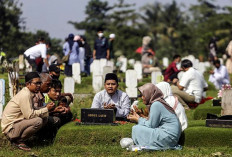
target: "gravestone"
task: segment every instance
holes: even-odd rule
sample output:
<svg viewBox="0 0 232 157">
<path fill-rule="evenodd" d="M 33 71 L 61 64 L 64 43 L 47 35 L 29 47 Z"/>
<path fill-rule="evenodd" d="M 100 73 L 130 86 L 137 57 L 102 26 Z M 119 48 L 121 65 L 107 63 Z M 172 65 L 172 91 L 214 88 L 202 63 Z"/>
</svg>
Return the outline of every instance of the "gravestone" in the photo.
<svg viewBox="0 0 232 157">
<path fill-rule="evenodd" d="M 135 59 L 129 59 L 128 61 L 129 65 L 134 66 L 135 62 Z"/>
<path fill-rule="evenodd" d="M 92 86 L 94 90 L 95 93 L 99 92 L 103 87 L 103 76 L 101 75 L 93 75 L 92 80 Z"/>
<path fill-rule="evenodd" d="M 136 61 L 134 65 L 134 70 L 136 71 L 137 75 L 137 79 L 140 80 L 143 78 L 142 71 L 142 65 L 140 61 Z"/>
<path fill-rule="evenodd" d="M 112 59 L 111 61 L 107 61 L 107 66 L 109 66 L 113 69 L 111 70 L 114 70 L 114 63 Z"/>
<path fill-rule="evenodd" d="M 2 119 L 3 106 L 5 105 L 5 80 L 4 79 L 0 79 L 0 119 Z"/>
<path fill-rule="evenodd" d="M 206 61 L 207 62 L 204 62 L 206 68 L 210 67 L 210 62 Z"/>
<path fill-rule="evenodd" d="M 217 58 L 220 60 L 220 64 L 223 65 L 224 65 L 224 61 L 223 58 Z"/>
<path fill-rule="evenodd" d="M 113 72 L 113 68 L 110 66 L 104 66 L 103 69 L 103 82 L 105 79 L 105 75 L 108 73 L 112 73 Z"/>
<path fill-rule="evenodd" d="M 81 74 L 80 76 L 81 72 L 80 65 L 79 63 L 73 63 L 72 66 L 72 76 L 74 79 L 76 83 L 81 84 Z"/>
<path fill-rule="evenodd" d="M 228 89 L 230 90 L 223 90 L 222 95 L 222 99 L 221 108 L 222 106 L 221 114 L 222 116 L 227 115 L 232 115 L 232 89 Z"/>
<path fill-rule="evenodd" d="M 204 62 L 199 62 L 198 67 L 198 71 L 202 74 L 206 71 L 206 67 Z"/>
<path fill-rule="evenodd" d="M 164 57 L 163 60 L 163 65 L 164 67 L 168 67 L 169 65 L 169 61 L 167 57 Z"/>
<path fill-rule="evenodd" d="M 19 55 L 19 68 L 20 70 L 24 69 L 24 55 Z"/>
<path fill-rule="evenodd" d="M 75 82 L 74 78 L 70 77 L 66 77 L 64 80 L 64 93 L 69 93 L 73 94 L 75 91 Z"/>
<path fill-rule="evenodd" d="M 192 67 L 198 70 L 199 70 L 199 59 L 195 59 L 194 62 L 194 67 Z"/>
<path fill-rule="evenodd" d="M 107 65 L 107 59 L 100 59 L 100 75 L 103 75 L 103 67 Z M 98 68 L 99 68 L 99 67 L 98 66 Z"/>
<path fill-rule="evenodd" d="M 134 70 L 127 70 L 126 73 L 126 83 L 127 89 L 126 87 L 126 92 L 130 98 L 137 98 L 137 84 L 138 86 L 137 77 L 137 72 Z"/>
<path fill-rule="evenodd" d="M 121 58 L 122 65 L 121 66 L 120 70 L 125 73 L 127 69 L 127 58 L 123 58 L 125 57 Z"/>
<path fill-rule="evenodd" d="M 32 68 L 27 60 L 28 59 L 24 59 L 25 67 L 25 69 L 26 67 L 25 72 L 32 72 Z"/>
<path fill-rule="evenodd" d="M 100 60 L 94 60 L 92 64 L 91 65 L 91 70 L 93 75 L 101 75 L 100 65 L 101 67 L 100 62 Z"/>
<path fill-rule="evenodd" d="M 156 85 L 157 84 L 162 81 L 163 81 L 164 78 L 163 77 L 162 73 L 159 71 L 156 71 L 152 72 L 151 76 L 151 80 L 152 82 L 151 83 Z"/>
</svg>

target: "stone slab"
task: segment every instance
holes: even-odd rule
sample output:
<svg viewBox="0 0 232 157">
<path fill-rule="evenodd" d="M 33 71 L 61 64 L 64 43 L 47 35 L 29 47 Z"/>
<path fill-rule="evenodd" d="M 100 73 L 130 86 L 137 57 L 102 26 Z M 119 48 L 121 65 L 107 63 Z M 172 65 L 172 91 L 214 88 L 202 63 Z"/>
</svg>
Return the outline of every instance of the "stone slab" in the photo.
<svg viewBox="0 0 232 157">
<path fill-rule="evenodd" d="M 138 92 L 137 88 L 126 88 L 126 92 L 130 99 L 131 98 L 137 98 L 138 94 Z"/>
<path fill-rule="evenodd" d="M 92 83 L 92 87 L 93 87 L 95 93 L 99 92 L 103 87 L 103 76 L 101 75 L 93 75 Z"/>
<path fill-rule="evenodd" d="M 75 80 L 71 77 L 66 77 L 64 80 L 64 93 L 69 93 L 73 94 L 75 91 Z"/>
<path fill-rule="evenodd" d="M 129 88 L 136 88 L 138 83 L 137 78 L 137 72 L 134 70 L 127 70 L 126 73 L 126 86 Z"/>
<path fill-rule="evenodd" d="M 159 71 L 154 71 L 156 72 L 152 72 L 151 76 L 151 80 L 153 84 L 157 84 L 162 81 L 163 81 L 164 78 L 163 77 L 162 73 Z"/>
</svg>

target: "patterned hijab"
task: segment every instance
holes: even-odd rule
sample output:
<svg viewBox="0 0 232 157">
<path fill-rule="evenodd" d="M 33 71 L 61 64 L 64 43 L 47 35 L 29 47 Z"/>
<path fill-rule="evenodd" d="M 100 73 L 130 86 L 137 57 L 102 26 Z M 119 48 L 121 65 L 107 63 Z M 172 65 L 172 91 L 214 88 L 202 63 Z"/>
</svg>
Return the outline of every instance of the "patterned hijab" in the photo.
<svg viewBox="0 0 232 157">
<path fill-rule="evenodd" d="M 153 84 L 151 83 L 147 83 L 142 86 L 138 88 L 141 93 L 145 98 L 146 104 L 144 105 L 147 105 L 150 111 L 150 106 L 156 101 L 157 101 L 161 102 L 168 111 L 174 114 L 175 114 L 175 113 L 172 107 L 170 107 L 168 103 L 163 99 L 163 94 L 160 89 Z"/>
</svg>

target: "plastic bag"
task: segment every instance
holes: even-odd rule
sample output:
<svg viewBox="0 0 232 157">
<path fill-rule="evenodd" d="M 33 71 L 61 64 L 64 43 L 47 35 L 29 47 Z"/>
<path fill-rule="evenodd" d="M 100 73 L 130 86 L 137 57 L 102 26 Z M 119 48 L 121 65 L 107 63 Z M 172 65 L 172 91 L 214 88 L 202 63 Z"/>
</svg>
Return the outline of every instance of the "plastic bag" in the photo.
<svg viewBox="0 0 232 157">
<path fill-rule="evenodd" d="M 123 138 L 120 140 L 120 144 L 122 148 L 127 148 L 132 145 L 134 144 L 133 141 L 133 139 L 129 138 Z"/>
</svg>

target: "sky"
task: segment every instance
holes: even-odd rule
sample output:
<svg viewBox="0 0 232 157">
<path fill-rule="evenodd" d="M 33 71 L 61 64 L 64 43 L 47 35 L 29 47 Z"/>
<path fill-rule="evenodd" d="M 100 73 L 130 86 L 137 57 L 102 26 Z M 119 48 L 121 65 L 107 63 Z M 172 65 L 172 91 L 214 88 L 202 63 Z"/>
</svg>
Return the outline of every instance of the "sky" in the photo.
<svg viewBox="0 0 232 157">
<path fill-rule="evenodd" d="M 22 12 L 21 18 L 24 18 L 26 27 L 25 32 L 35 32 L 38 30 L 43 30 L 49 33 L 50 37 L 55 38 L 59 38 L 63 40 L 67 37 L 69 33 L 78 34 L 83 34 L 84 32 L 80 30 L 75 29 L 73 25 L 67 23 L 70 21 L 79 22 L 85 19 L 86 15 L 85 14 L 85 8 L 90 0 L 17 0 L 23 4 L 21 8 Z M 138 11 L 143 6 L 147 4 L 153 4 L 156 2 L 160 2 L 164 4 L 173 2 L 170 0 L 125 0 L 126 3 L 133 3 L 137 4 L 133 7 Z M 177 0 L 176 2 L 179 4 L 183 3 L 187 7 L 192 4 L 196 4 L 198 0 Z M 217 0 L 217 4 L 222 6 L 227 5 L 232 5 L 232 0 Z M 111 5 L 117 2 L 117 0 L 108 0 L 108 3 Z"/>
</svg>

